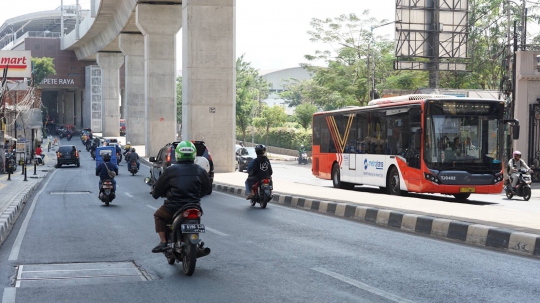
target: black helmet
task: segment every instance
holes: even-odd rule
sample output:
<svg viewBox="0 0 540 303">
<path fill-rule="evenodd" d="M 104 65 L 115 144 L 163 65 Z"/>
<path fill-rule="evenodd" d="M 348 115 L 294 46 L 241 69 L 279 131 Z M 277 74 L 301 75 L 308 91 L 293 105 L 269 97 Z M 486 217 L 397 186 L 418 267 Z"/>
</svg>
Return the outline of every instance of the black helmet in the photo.
<svg viewBox="0 0 540 303">
<path fill-rule="evenodd" d="M 109 162 L 111 159 L 111 155 L 108 153 L 104 153 L 102 157 L 105 162 Z"/>
<path fill-rule="evenodd" d="M 131 152 L 136 152 L 135 148 L 133 148 L 132 147 Z"/>
<path fill-rule="evenodd" d="M 265 145 L 259 144 L 255 146 L 255 151 L 257 155 L 263 155 L 266 151 L 266 149 Z"/>
</svg>

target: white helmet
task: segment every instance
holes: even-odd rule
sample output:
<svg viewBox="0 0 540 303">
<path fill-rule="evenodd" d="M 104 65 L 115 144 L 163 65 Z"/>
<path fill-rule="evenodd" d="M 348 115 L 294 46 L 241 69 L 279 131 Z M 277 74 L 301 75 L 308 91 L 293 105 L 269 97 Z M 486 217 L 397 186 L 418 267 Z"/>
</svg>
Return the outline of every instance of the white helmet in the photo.
<svg viewBox="0 0 540 303">
<path fill-rule="evenodd" d="M 127 145 L 130 145 L 130 142 L 128 140 Z"/>
<path fill-rule="evenodd" d="M 210 172 L 210 166 L 209 162 L 205 157 L 201 156 L 197 156 L 193 162 L 201 167 L 208 173 Z"/>
</svg>

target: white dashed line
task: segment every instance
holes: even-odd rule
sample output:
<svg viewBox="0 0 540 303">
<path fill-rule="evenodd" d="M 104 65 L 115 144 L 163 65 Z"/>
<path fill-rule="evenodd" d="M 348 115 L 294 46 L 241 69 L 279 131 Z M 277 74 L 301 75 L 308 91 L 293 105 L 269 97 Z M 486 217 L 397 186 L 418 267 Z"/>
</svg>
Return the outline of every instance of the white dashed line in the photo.
<svg viewBox="0 0 540 303">
<path fill-rule="evenodd" d="M 154 210 L 157 210 L 159 208 L 149 205 L 145 205 L 148 207 Z"/>
<path fill-rule="evenodd" d="M 334 278 L 351 285 L 363 290 L 395 302 L 404 303 L 414 303 L 414 301 L 408 300 L 400 297 L 393 294 L 374 287 L 363 283 L 359 281 L 343 276 L 334 272 L 330 271 L 320 268 L 312 268 L 312 270 L 316 271 Z"/>
<path fill-rule="evenodd" d="M 128 197 L 132 198 L 134 197 L 130 194 L 126 192 L 125 193 Z"/>
<path fill-rule="evenodd" d="M 218 235 L 227 237 L 229 235 L 224 233 L 223 233 L 214 229 L 210 228 L 206 226 L 205 225 L 205 229 L 208 231 Z"/>
</svg>

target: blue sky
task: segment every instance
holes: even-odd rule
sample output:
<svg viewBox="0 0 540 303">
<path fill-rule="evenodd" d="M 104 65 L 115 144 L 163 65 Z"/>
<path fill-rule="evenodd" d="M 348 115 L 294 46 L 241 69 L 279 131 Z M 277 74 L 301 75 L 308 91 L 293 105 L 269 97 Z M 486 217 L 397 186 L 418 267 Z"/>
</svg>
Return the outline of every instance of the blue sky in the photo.
<svg viewBox="0 0 540 303">
<path fill-rule="evenodd" d="M 293 67 L 304 61 L 304 55 L 311 54 L 317 49 L 321 49 L 321 45 L 317 45 L 309 41 L 307 31 L 311 29 L 309 23 L 312 18 L 332 18 L 344 14 L 354 13 L 361 14 L 365 9 L 370 10 L 371 15 L 378 19 L 386 19 L 393 21 L 395 17 L 395 0 L 297 0 L 236 0 L 236 25 L 237 33 L 236 37 L 237 45 L 236 50 L 237 56 L 244 54 L 247 61 L 251 62 L 253 67 L 261 70 Z M 54 9 L 60 6 L 60 0 L 18 0 L 7 9 L 0 10 L 0 25 L 7 19 L 34 12 Z M 377 29 L 378 34 L 393 36 L 395 31 L 391 25 Z M 178 69 L 181 69 L 181 35 L 177 37 Z M 90 0 L 79 0 L 80 5 L 84 8 L 89 8 Z M 76 0 L 64 0 L 64 5 L 75 4 Z"/>
</svg>

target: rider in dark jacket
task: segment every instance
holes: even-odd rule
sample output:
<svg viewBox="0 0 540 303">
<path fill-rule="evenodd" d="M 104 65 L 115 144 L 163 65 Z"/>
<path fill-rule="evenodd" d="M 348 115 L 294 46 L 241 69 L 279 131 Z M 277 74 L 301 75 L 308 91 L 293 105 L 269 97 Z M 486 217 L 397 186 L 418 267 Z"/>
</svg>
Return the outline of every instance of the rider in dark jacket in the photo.
<svg viewBox="0 0 540 303">
<path fill-rule="evenodd" d="M 99 185 L 99 189 L 101 189 L 102 181 L 106 179 L 112 179 L 113 186 L 114 186 L 113 190 L 115 193 L 116 189 L 116 181 L 115 179 L 110 177 L 108 173 L 109 171 L 113 171 L 118 175 L 118 166 L 110 162 L 111 158 L 110 154 L 107 153 L 102 156 L 104 162 L 99 165 L 96 169 L 96 173 L 100 178 Z M 107 167 L 104 166 L 106 165 Z"/>
<path fill-rule="evenodd" d="M 202 196 L 210 190 L 210 180 L 207 172 L 194 162 L 196 155 L 196 147 L 190 141 L 182 141 L 177 146 L 175 151 L 177 163 L 168 167 L 158 179 L 153 188 L 152 195 L 155 199 L 162 197 L 167 197 L 164 203 L 154 214 L 156 232 L 160 235 L 160 243 L 151 251 L 155 253 L 161 252 L 167 245 L 166 238 L 167 224 L 171 223 L 175 213 L 186 204 L 195 203 L 199 203 Z"/>
<path fill-rule="evenodd" d="M 249 165 L 254 167 L 251 171 L 248 169 L 249 176 L 246 181 L 246 189 L 251 189 L 251 193 L 247 197 L 246 199 L 250 200 L 257 194 L 253 192 L 252 186 L 257 182 L 263 179 L 267 178 L 271 178 L 273 171 L 269 159 L 265 156 L 266 148 L 264 145 L 260 144 L 255 147 L 255 151 L 257 155 L 257 158 L 253 160 Z"/>
</svg>

